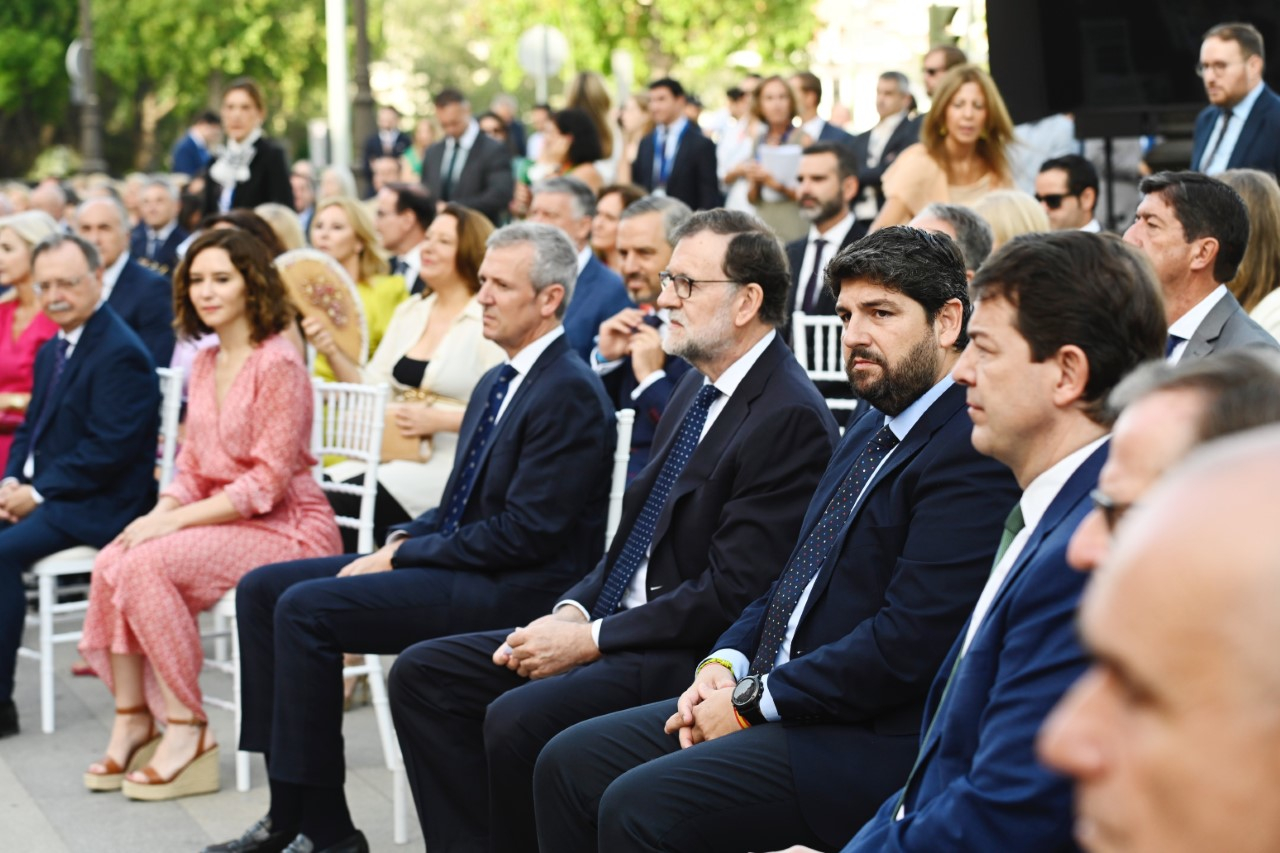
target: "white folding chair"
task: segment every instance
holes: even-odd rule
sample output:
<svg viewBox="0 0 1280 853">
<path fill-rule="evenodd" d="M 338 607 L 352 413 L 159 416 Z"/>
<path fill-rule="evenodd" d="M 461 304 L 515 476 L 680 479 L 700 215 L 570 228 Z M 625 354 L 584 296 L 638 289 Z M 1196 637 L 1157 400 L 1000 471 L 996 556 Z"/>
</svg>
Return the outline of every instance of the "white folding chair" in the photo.
<svg viewBox="0 0 1280 853">
<path fill-rule="evenodd" d="M 792 330 L 793 350 L 798 361 L 813 382 L 827 381 L 848 382 L 848 377 L 844 369 L 842 343 L 843 326 L 839 317 L 827 315 L 809 315 L 799 310 L 793 313 Z M 826 398 L 827 406 L 833 410 L 854 410 L 859 402 L 856 398 Z"/>
<path fill-rule="evenodd" d="M 311 451 L 318 461 L 315 470 L 317 480 L 325 491 L 360 496 L 360 508 L 356 517 L 336 516 L 338 525 L 357 530 L 359 551 L 365 554 L 374 550 L 373 521 L 385 412 L 389 391 L 387 385 L 371 386 L 314 381 L 314 414 Z M 390 713 L 383 666 L 379 655 L 366 655 L 363 664 L 343 668 L 344 677 L 367 675 L 386 765 L 393 775 L 394 839 L 399 845 L 407 842 L 408 791 L 406 779 Z M 215 658 L 206 662 L 208 667 L 228 672 L 233 679 L 233 696 L 231 701 L 206 696 L 206 704 L 231 710 L 235 720 L 235 735 L 238 742 L 242 715 L 241 708 L 238 637 L 235 628 L 235 592 L 234 588 L 214 607 L 215 627 L 224 625 L 231 642 L 230 661 L 223 663 Z M 366 472 L 361 486 L 323 480 L 323 459 L 334 454 L 363 463 Z M 249 791 L 250 783 L 250 754 L 239 750 L 236 755 L 236 788 L 242 792 Z"/>
<path fill-rule="evenodd" d="M 633 428 L 636 412 L 632 409 L 623 409 L 616 412 L 617 432 L 608 508 L 605 547 L 607 553 L 620 522 L 623 497 L 627 483 L 627 472 Z"/>
<path fill-rule="evenodd" d="M 51 555 L 37 562 L 30 571 L 37 581 L 37 613 L 26 615 L 26 627 L 36 627 L 38 636 L 36 648 L 21 647 L 18 655 L 39 661 L 40 673 L 41 729 L 45 734 L 55 731 L 54 645 L 79 642 L 83 630 L 55 632 L 55 622 L 85 613 L 88 607 L 88 586 L 76 585 L 59 588 L 58 581 L 63 576 L 90 573 L 99 550 L 88 546 L 77 546 Z M 157 368 L 161 394 L 161 449 L 159 475 L 159 489 L 165 488 L 174 476 L 177 436 L 182 399 L 183 373 L 182 368 Z M 61 601 L 61 596 L 75 593 L 83 597 L 76 601 Z"/>
</svg>

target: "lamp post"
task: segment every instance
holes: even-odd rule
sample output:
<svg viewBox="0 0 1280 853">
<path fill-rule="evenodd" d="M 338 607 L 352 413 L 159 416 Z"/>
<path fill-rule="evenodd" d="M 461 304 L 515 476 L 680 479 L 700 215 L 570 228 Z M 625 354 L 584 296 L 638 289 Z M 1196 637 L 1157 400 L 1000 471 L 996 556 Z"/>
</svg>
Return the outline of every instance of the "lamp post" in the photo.
<svg viewBox="0 0 1280 853">
<path fill-rule="evenodd" d="M 367 0 L 352 0 L 352 9 L 355 27 L 355 71 L 354 75 L 356 87 L 354 118 L 354 138 L 360 144 L 375 132 L 374 102 L 370 85 L 370 50 L 368 34 L 368 18 Z M 366 167 L 360 170 L 362 183 L 364 174 L 370 164 L 362 164 Z"/>
<path fill-rule="evenodd" d="M 93 54 L 93 36 L 91 0 L 79 0 L 80 26 L 80 40 L 79 63 L 82 77 L 81 84 L 83 99 L 80 117 L 83 172 L 105 172 L 107 168 L 102 152 L 101 119 L 96 84 Z"/>
</svg>

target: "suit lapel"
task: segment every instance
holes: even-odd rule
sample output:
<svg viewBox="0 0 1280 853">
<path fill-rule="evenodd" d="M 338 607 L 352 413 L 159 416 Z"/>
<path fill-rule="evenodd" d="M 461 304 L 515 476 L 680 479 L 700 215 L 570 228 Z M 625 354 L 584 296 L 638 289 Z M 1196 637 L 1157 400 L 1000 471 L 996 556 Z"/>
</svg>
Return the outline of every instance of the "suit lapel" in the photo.
<svg viewBox="0 0 1280 853">
<path fill-rule="evenodd" d="M 1205 317 L 1189 340 L 1182 358 L 1203 358 L 1214 351 L 1214 345 L 1221 334 L 1223 328 L 1238 304 L 1230 293 L 1226 293 Z"/>
<path fill-rule="evenodd" d="M 66 391 L 74 382 L 84 363 L 88 360 L 108 321 L 104 312 L 110 310 L 109 305 L 102 305 L 85 323 L 84 330 L 69 357 L 56 387 L 47 388 L 46 395 L 42 395 L 41 409 L 36 409 L 37 419 L 44 405 L 42 398 L 48 394 L 54 395 L 48 402 L 52 408 L 48 416 L 41 425 L 40 432 L 32 435 L 32 448 L 36 444 L 57 417 L 57 410 Z M 53 358 L 48 361 L 49 368 L 46 383 L 52 379 Z M 56 346 L 57 336 L 47 344 Z"/>
<path fill-rule="evenodd" d="M 1271 107 L 1270 98 L 1272 91 L 1264 85 L 1263 89 L 1245 121 L 1228 162 L 1228 168 L 1239 168 L 1244 165 L 1250 150 L 1259 135 L 1267 113 Z"/>
<path fill-rule="evenodd" d="M 494 426 L 493 432 L 490 436 L 477 462 L 477 471 L 482 470 L 492 450 L 501 439 L 508 425 L 519 420 L 528 403 L 532 390 L 549 364 L 565 352 L 567 345 L 563 334 L 547 347 L 524 377 L 502 416 Z"/>
</svg>

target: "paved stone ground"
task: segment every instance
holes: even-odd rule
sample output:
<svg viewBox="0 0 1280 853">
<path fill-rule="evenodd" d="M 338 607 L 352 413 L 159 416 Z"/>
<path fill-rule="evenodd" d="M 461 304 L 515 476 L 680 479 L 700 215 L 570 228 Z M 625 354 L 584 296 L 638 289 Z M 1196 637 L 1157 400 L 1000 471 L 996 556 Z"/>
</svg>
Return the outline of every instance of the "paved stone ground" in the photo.
<svg viewBox="0 0 1280 853">
<path fill-rule="evenodd" d="M 22 728 L 20 736 L 0 740 L 0 823 L 6 839 L 0 849 L 44 853 L 104 853 L 145 851 L 197 851 L 207 844 L 235 837 L 266 812 L 268 798 L 264 769 L 259 755 L 253 758 L 253 788 L 243 795 L 235 790 L 232 714 L 212 708 L 210 722 L 220 744 L 222 789 L 214 794 L 160 803 L 133 802 L 116 793 L 90 793 L 82 786 L 83 769 L 101 755 L 109 735 L 113 703 L 98 678 L 73 678 L 69 667 L 76 653 L 70 644 L 57 647 L 56 732 L 48 735 L 40 733 L 37 662 L 19 658 L 16 695 Z M 422 838 L 410 800 L 409 845 L 398 847 L 392 842 L 392 776 L 383 764 L 373 708 L 364 706 L 346 715 L 347 794 L 354 822 L 367 836 L 373 851 L 422 850 Z M 229 677 L 209 670 L 201 681 L 209 695 L 230 695 Z"/>
</svg>

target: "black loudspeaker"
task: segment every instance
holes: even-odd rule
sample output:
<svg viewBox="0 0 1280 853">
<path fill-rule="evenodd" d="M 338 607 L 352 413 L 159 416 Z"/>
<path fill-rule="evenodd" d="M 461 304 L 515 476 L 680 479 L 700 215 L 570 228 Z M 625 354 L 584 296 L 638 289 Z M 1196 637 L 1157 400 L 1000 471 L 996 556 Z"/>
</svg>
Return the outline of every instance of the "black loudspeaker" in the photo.
<svg viewBox="0 0 1280 853">
<path fill-rule="evenodd" d="M 1271 0 L 1184 0 L 1174 3 L 1128 0 L 987 0 L 990 69 L 1016 124 L 1063 112 L 1104 114 L 1135 123 L 1134 111 L 1200 107 L 1207 103 L 1201 82 L 1195 73 L 1203 33 L 1215 24 L 1234 21 L 1249 22 L 1259 29 L 1272 56 L 1280 56 L 1280 3 Z M 1272 88 L 1280 88 L 1280 62 L 1269 62 L 1264 75 Z"/>
</svg>

